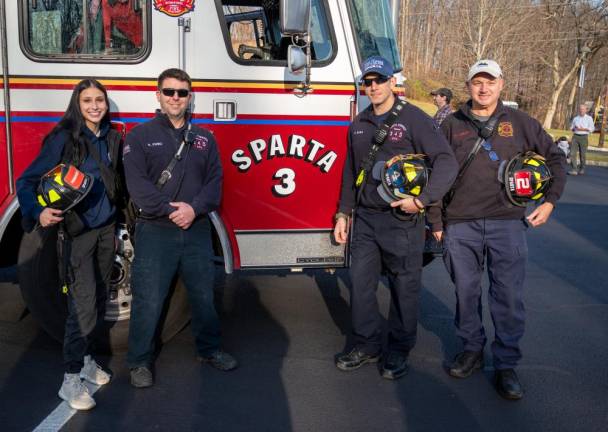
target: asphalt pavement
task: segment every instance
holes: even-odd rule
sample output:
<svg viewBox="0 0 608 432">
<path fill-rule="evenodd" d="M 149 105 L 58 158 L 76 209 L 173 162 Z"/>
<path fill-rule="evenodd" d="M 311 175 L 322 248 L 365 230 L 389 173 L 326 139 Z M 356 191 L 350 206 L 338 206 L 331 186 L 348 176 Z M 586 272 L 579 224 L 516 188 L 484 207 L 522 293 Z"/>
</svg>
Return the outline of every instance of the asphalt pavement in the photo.
<svg viewBox="0 0 608 432">
<path fill-rule="evenodd" d="M 516 402 L 503 400 L 493 390 L 490 348 L 485 349 L 486 368 L 464 381 L 447 376 L 442 365 L 460 349 L 453 330 L 454 294 L 441 260 L 436 260 L 424 269 L 418 344 L 410 356 L 410 374 L 395 382 L 382 379 L 373 364 L 352 372 L 341 372 L 334 367 L 334 355 L 344 348 L 349 329 L 348 274 L 344 269 L 333 275 L 320 271 L 297 274 L 281 272 L 242 272 L 228 276 L 218 275 L 217 289 L 226 350 L 237 356 L 242 367 L 228 374 L 197 363 L 189 327 L 162 347 L 156 365 L 156 386 L 138 391 L 130 386 L 124 355 L 98 356 L 98 360 L 114 373 L 113 381 L 94 394 L 98 406 L 90 412 L 78 412 L 61 429 L 67 431 L 433 431 L 608 431 L 608 228 L 608 168 L 589 167 L 585 176 L 569 177 L 566 192 L 547 225 L 529 231 L 529 264 L 526 288 L 527 325 L 522 344 L 524 357 L 518 370 L 526 392 L 523 400 Z M 43 333 L 28 315 L 19 320 L 0 321 L 0 430 L 5 431 L 32 431 L 61 403 L 57 395 L 63 374 L 61 346 Z M 379 303 L 386 317 L 389 295 L 385 280 L 378 288 Z M 491 319 L 485 310 L 486 334 L 493 334 Z"/>
</svg>

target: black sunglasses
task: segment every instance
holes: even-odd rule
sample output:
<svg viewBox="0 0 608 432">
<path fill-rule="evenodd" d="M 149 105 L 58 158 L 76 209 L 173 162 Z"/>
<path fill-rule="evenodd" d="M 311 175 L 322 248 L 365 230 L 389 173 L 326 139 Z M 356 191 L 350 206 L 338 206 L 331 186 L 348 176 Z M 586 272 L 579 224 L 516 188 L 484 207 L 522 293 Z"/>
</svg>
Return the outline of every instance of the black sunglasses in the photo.
<svg viewBox="0 0 608 432">
<path fill-rule="evenodd" d="M 361 84 L 362 84 L 367 87 L 371 86 L 373 82 L 374 83 L 378 84 L 377 85 L 386 83 L 390 78 L 391 77 L 377 76 L 379 77 L 371 78 L 365 78 L 361 80 Z"/>
<path fill-rule="evenodd" d="M 188 96 L 190 92 L 188 89 L 178 89 L 168 88 L 164 88 L 160 90 L 162 94 L 167 97 L 174 97 L 176 91 L 179 98 L 184 98 Z"/>
<path fill-rule="evenodd" d="M 485 140 L 482 144 L 482 146 L 488 153 L 490 160 L 495 161 L 499 161 L 500 159 L 498 155 L 493 149 L 490 142 Z"/>
</svg>

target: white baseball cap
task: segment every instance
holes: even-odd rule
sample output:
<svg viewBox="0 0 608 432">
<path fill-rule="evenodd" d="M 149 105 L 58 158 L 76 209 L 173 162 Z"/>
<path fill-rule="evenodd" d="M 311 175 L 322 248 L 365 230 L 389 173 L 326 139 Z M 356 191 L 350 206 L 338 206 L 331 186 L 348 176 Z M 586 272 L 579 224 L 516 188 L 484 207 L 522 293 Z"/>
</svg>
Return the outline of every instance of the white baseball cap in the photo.
<svg viewBox="0 0 608 432">
<path fill-rule="evenodd" d="M 502 77 L 502 72 L 501 68 L 495 60 L 483 59 L 478 61 L 469 69 L 467 81 L 469 81 L 476 75 L 480 73 L 487 73 L 496 78 Z"/>
</svg>

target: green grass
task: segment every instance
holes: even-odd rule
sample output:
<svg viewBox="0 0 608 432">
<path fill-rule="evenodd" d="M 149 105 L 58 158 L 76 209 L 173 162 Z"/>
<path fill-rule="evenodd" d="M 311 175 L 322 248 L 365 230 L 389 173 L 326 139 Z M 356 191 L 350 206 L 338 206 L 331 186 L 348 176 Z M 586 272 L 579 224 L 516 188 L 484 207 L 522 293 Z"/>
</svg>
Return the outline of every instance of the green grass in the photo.
<svg viewBox="0 0 608 432">
<path fill-rule="evenodd" d="M 413 100 L 409 98 L 406 100 L 422 110 L 427 114 L 432 117 L 435 113 L 437 110 L 436 106 L 433 103 L 424 101 L 417 100 Z"/>
</svg>

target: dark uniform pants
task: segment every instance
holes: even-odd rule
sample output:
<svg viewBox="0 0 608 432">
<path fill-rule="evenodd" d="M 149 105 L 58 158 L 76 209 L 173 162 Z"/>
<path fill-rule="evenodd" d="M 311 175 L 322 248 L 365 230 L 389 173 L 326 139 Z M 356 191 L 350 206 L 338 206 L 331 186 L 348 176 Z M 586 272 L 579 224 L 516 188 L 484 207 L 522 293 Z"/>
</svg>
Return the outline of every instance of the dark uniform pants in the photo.
<svg viewBox="0 0 608 432">
<path fill-rule="evenodd" d="M 74 237 L 71 242 L 70 261 L 74 276 L 74 282 L 69 286 L 67 296 L 68 315 L 66 320 L 63 349 L 65 368 L 67 373 L 79 373 L 83 365 L 83 360 L 85 355 L 89 354 L 91 339 L 95 330 L 103 323 L 105 311 L 105 304 L 114 258 L 115 228 L 113 224 L 107 226 L 90 230 Z"/>
<path fill-rule="evenodd" d="M 501 220 L 479 219 L 472 221 L 452 224 L 447 226 L 445 239 L 444 262 L 455 286 L 457 299 L 455 320 L 456 332 L 463 342 L 465 351 L 482 351 L 486 341 L 485 331 L 482 324 L 481 281 L 485 261 L 487 265 L 489 280 L 489 289 L 488 302 L 495 329 L 495 339 L 491 346 L 496 370 L 514 368 L 521 357 L 519 342 L 524 333 L 525 315 L 523 300 L 523 288 L 527 255 L 526 228 L 522 220 Z"/>
<path fill-rule="evenodd" d="M 174 276 L 178 273 L 185 285 L 192 311 L 192 321 L 191 325 L 199 355 L 207 356 L 219 348 L 220 340 L 220 325 L 214 302 L 214 269 L 210 222 L 206 218 L 194 222 L 189 229 L 184 230 L 174 225 L 163 226 L 145 222 L 136 223 L 135 238 L 136 249 L 131 281 L 133 294 L 129 334 L 127 361 L 129 367 L 150 366 L 153 360 L 157 328 Z"/>
<path fill-rule="evenodd" d="M 421 283 L 422 257 L 424 242 L 424 223 L 421 217 L 416 217 L 411 221 L 400 221 L 389 212 L 376 212 L 361 208 L 357 210 L 351 248 L 352 259 L 350 273 L 352 285 L 351 290 L 351 304 L 352 326 L 356 344 L 364 351 L 370 354 L 381 352 L 383 320 L 380 315 L 376 292 L 383 267 L 387 274 L 391 296 L 391 302 L 388 320 L 389 329 L 388 342 L 388 349 L 406 354 L 414 347 L 416 340 L 419 292 Z"/>
</svg>

